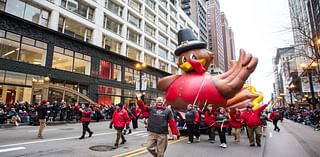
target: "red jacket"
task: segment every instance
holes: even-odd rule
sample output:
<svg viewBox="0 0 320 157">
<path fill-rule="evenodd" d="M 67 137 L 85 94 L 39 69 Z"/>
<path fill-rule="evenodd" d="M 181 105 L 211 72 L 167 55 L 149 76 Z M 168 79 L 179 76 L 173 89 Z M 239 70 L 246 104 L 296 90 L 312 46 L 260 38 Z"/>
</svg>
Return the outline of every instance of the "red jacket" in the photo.
<svg viewBox="0 0 320 157">
<path fill-rule="evenodd" d="M 116 128 L 122 129 L 127 125 L 130 123 L 130 119 L 128 113 L 128 112 L 123 109 L 121 110 L 115 110 L 113 114 L 112 119 L 111 121 L 116 129 L 118 129 Z"/>
<path fill-rule="evenodd" d="M 276 120 L 280 120 L 281 118 L 282 117 L 280 112 L 278 111 L 274 111 L 270 113 L 270 115 L 269 119 L 273 121 Z"/>
<path fill-rule="evenodd" d="M 84 109 L 86 110 L 82 111 L 82 116 L 80 120 L 82 122 L 90 122 L 91 120 L 91 113 L 92 113 L 91 109 Z"/>
<path fill-rule="evenodd" d="M 244 119 L 243 118 L 240 114 L 234 114 L 231 119 L 230 125 L 232 126 L 230 127 L 237 128 L 241 128 L 242 126 L 242 124 Z"/>
<path fill-rule="evenodd" d="M 209 111 L 206 111 L 204 114 L 204 123 L 209 126 L 212 126 L 215 122 L 216 116 L 215 118 L 215 114 L 212 110 L 210 114 Z"/>
<path fill-rule="evenodd" d="M 136 114 L 137 118 L 139 118 L 141 114 L 141 110 L 138 108 L 136 108 Z"/>
<path fill-rule="evenodd" d="M 260 113 L 266 108 L 268 104 L 267 104 L 260 106 L 258 109 L 250 111 L 246 111 L 241 115 L 244 119 L 244 121 L 247 126 L 251 126 L 252 127 L 261 125 L 260 117 Z"/>
</svg>

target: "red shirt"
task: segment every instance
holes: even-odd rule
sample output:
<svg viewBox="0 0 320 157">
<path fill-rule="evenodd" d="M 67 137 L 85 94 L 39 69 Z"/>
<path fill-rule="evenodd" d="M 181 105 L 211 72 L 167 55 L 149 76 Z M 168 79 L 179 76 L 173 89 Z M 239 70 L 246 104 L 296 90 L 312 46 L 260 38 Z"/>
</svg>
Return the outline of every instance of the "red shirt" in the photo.
<svg viewBox="0 0 320 157">
<path fill-rule="evenodd" d="M 130 123 L 130 119 L 128 113 L 128 112 L 123 109 L 119 110 L 115 110 L 112 118 L 112 122 L 115 128 L 123 128 Z"/>
</svg>

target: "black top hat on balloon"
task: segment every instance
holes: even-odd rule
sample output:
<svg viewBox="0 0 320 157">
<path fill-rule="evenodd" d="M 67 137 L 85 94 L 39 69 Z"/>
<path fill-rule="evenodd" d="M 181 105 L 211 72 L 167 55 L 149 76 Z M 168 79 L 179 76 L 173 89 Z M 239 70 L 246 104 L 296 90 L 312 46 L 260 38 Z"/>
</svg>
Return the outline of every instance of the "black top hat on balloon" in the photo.
<svg viewBox="0 0 320 157">
<path fill-rule="evenodd" d="M 208 45 L 204 42 L 198 40 L 191 29 L 187 28 L 179 30 L 178 35 L 178 47 L 175 51 L 175 55 L 178 56 L 183 52 L 188 51 L 194 49 L 200 49 L 208 47 L 206 46 Z"/>
</svg>

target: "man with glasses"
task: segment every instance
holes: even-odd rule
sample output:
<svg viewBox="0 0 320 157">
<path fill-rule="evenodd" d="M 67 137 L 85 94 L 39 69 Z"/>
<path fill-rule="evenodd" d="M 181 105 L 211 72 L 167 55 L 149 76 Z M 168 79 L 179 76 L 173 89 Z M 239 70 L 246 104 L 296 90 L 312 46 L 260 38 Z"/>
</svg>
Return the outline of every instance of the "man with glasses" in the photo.
<svg viewBox="0 0 320 157">
<path fill-rule="evenodd" d="M 166 105 L 164 101 L 163 97 L 159 97 L 156 99 L 156 103 L 154 106 L 150 107 L 144 104 L 144 103 L 141 99 L 142 94 L 140 93 L 136 93 L 138 99 L 137 103 L 140 109 L 144 112 L 150 112 L 147 129 L 149 132 L 148 142 L 147 149 L 154 157 L 163 157 L 168 143 L 167 137 L 168 131 L 168 123 L 173 134 L 173 139 L 175 140 L 177 139 L 178 131 L 175 120 L 171 111 Z"/>
</svg>

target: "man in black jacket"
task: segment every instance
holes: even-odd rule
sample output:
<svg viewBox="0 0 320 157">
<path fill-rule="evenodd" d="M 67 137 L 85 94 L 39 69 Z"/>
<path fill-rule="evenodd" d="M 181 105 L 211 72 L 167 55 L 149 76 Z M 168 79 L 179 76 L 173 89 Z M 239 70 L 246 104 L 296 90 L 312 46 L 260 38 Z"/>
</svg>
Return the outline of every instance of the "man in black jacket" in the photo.
<svg viewBox="0 0 320 157">
<path fill-rule="evenodd" d="M 47 103 L 49 103 L 45 100 L 42 100 L 40 104 L 40 106 L 38 106 L 37 110 L 37 114 L 40 126 L 39 124 L 39 128 L 38 133 L 38 138 L 42 139 L 43 137 L 43 131 L 46 125 L 47 108 Z"/>
</svg>

